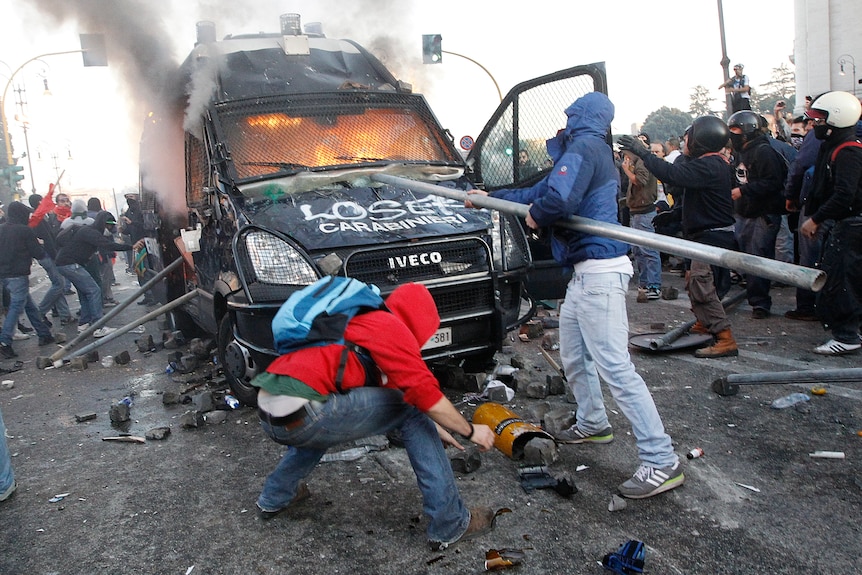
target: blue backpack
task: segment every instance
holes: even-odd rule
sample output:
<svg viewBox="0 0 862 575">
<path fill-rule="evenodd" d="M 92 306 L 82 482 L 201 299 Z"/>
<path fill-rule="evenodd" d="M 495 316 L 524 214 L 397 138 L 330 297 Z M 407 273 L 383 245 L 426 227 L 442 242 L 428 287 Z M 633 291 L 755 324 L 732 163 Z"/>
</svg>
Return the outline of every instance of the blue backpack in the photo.
<svg viewBox="0 0 862 575">
<path fill-rule="evenodd" d="M 378 287 L 348 277 L 327 276 L 294 293 L 284 302 L 272 321 L 272 329 L 276 351 L 282 355 L 307 347 L 327 345 L 335 343 L 345 345 L 344 332 L 349 321 L 357 314 L 384 308 Z"/>
</svg>

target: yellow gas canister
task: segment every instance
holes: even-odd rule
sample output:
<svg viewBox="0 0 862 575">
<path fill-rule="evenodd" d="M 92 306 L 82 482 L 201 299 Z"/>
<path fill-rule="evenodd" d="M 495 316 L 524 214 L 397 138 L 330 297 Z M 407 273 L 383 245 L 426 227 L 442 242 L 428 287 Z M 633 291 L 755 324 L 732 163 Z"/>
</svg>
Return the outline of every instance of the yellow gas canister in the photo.
<svg viewBox="0 0 862 575">
<path fill-rule="evenodd" d="M 512 459 L 518 460 L 523 458 L 525 445 L 533 438 L 538 437 L 553 439 L 552 436 L 539 427 L 526 421 L 504 406 L 493 402 L 481 404 L 475 411 L 472 420 L 474 424 L 483 424 L 489 426 L 495 434 L 495 447 Z"/>
</svg>

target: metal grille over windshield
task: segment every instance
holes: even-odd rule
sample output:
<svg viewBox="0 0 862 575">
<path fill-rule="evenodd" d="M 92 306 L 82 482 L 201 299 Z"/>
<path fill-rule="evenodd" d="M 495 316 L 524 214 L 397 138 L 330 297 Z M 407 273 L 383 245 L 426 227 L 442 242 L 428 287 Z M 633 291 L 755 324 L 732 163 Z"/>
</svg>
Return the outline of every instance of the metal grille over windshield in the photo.
<svg viewBox="0 0 862 575">
<path fill-rule="evenodd" d="M 346 167 L 366 164 L 400 162 L 449 163 L 458 161 L 449 142 L 445 138 L 423 100 L 395 94 L 386 95 L 374 94 L 358 99 L 358 94 L 350 93 L 312 99 L 297 98 L 249 102 L 220 111 L 219 115 L 230 155 L 240 180 L 280 173 L 292 173 L 329 167 Z"/>
<path fill-rule="evenodd" d="M 545 142 L 566 125 L 565 109 L 578 97 L 595 90 L 594 78 L 587 73 L 538 85 L 518 94 L 495 120 L 493 128 L 486 134 L 481 143 L 480 160 L 482 179 L 489 190 L 518 184 L 551 167 L 552 163 L 546 152 Z M 526 163 L 519 161 L 519 157 L 526 157 Z"/>
</svg>

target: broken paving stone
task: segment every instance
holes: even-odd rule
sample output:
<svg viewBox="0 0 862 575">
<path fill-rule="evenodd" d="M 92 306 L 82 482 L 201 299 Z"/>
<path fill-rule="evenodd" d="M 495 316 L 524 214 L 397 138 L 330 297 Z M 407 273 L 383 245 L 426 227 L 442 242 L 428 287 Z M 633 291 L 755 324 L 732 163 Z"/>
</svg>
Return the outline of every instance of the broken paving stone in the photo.
<svg viewBox="0 0 862 575">
<path fill-rule="evenodd" d="M 223 410 L 217 410 L 206 413 L 204 417 L 207 424 L 214 425 L 220 424 L 227 420 L 228 412 Z"/>
<path fill-rule="evenodd" d="M 76 414 L 75 417 L 76 422 L 79 423 L 88 421 L 93 420 L 97 418 L 97 413 L 87 413 L 85 414 Z"/>
<path fill-rule="evenodd" d="M 453 471 L 457 473 L 468 474 L 473 472 L 481 467 L 481 456 L 477 449 L 470 447 L 463 451 L 459 451 L 450 457 L 450 463 Z"/>
<path fill-rule="evenodd" d="M 505 385 L 500 385 L 498 386 L 488 387 L 485 391 L 487 395 L 487 400 L 492 402 L 501 403 L 506 403 L 509 401 L 507 389 Z"/>
<path fill-rule="evenodd" d="M 550 334 L 546 334 L 542 336 L 541 347 L 546 350 L 554 351 L 559 350 L 560 346 L 558 337 Z"/>
<path fill-rule="evenodd" d="M 548 374 L 546 377 L 546 383 L 548 390 L 548 395 L 564 395 L 567 388 L 565 384 L 565 381 L 562 376 Z"/>
<path fill-rule="evenodd" d="M 52 334 L 55 340 L 55 342 L 59 344 L 64 343 L 67 341 L 67 337 L 65 333 L 61 332 L 56 332 Z"/>
<path fill-rule="evenodd" d="M 608 506 L 608 511 L 612 512 L 624 510 L 627 506 L 626 500 L 622 497 L 618 495 L 614 494 L 611 499 Z"/>
<path fill-rule="evenodd" d="M 50 357 L 37 356 L 36 361 L 36 365 L 37 369 L 45 369 L 52 366 L 53 362 Z"/>
<path fill-rule="evenodd" d="M 89 352 L 85 355 L 85 356 L 88 363 L 98 363 L 100 360 L 100 356 L 98 350 L 93 350 Z"/>
<path fill-rule="evenodd" d="M 544 417 L 544 429 L 554 437 L 561 431 L 567 429 L 576 422 L 576 413 L 568 407 L 562 407 L 547 412 Z"/>
<path fill-rule="evenodd" d="M 189 429 L 203 427 L 205 424 L 205 419 L 203 413 L 196 411 L 191 411 L 184 413 L 180 420 L 182 428 Z"/>
<path fill-rule="evenodd" d="M 162 401 L 163 405 L 174 405 L 180 403 L 180 394 L 176 392 L 172 391 L 165 391 L 162 396 Z"/>
<path fill-rule="evenodd" d="M 135 340 L 136 345 L 139 352 L 146 352 L 151 351 L 155 349 L 155 347 L 152 335 L 145 335 L 147 336 Z"/>
<path fill-rule="evenodd" d="M 186 354 L 188 355 L 183 355 L 178 363 L 180 373 L 189 373 L 193 371 L 198 367 L 199 363 L 198 356 L 190 354 Z"/>
<path fill-rule="evenodd" d="M 198 412 L 205 412 L 212 411 L 214 408 L 214 401 L 212 392 L 207 391 L 205 392 L 201 392 L 191 396 L 192 402 Z"/>
<path fill-rule="evenodd" d="M 193 338 L 189 343 L 189 352 L 198 358 L 203 359 L 209 359 L 209 345 L 208 341 L 209 340 L 205 341 L 200 338 Z"/>
<path fill-rule="evenodd" d="M 120 403 L 112 406 L 109 413 L 111 423 L 121 423 L 126 422 L 130 420 L 130 407 L 124 403 Z"/>
<path fill-rule="evenodd" d="M 523 369 L 526 367 L 526 363 L 523 357 L 519 355 L 513 355 L 510 360 L 510 365 L 514 367 L 519 369 Z"/>
<path fill-rule="evenodd" d="M 532 381 L 527 385 L 526 392 L 527 397 L 535 399 L 545 399 L 548 395 L 548 387 L 546 383 L 542 382 Z"/>
<path fill-rule="evenodd" d="M 86 357 L 82 356 L 78 356 L 71 359 L 69 363 L 71 369 L 76 370 L 86 370 L 88 367 L 88 362 Z"/>
<path fill-rule="evenodd" d="M 124 350 L 118 354 L 114 357 L 114 362 L 119 365 L 124 365 L 129 364 L 131 360 L 129 352 Z"/>
<path fill-rule="evenodd" d="M 145 437 L 148 440 L 164 440 L 169 436 L 171 432 L 170 427 L 158 427 L 150 429 L 146 432 Z"/>
<path fill-rule="evenodd" d="M 524 463 L 528 465 L 550 465 L 556 462 L 560 458 L 556 444 L 553 440 L 542 437 L 536 437 L 527 442 L 524 448 Z"/>
<path fill-rule="evenodd" d="M 543 328 L 541 320 L 532 320 L 522 325 L 519 329 L 519 335 L 526 335 L 530 339 L 534 339 L 541 336 L 543 333 Z"/>
</svg>

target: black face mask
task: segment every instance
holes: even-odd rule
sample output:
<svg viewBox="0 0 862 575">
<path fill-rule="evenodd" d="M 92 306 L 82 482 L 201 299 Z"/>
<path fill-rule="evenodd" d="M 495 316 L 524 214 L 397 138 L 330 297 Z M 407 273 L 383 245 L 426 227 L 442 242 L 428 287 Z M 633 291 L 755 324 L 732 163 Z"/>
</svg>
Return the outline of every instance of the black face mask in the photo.
<svg viewBox="0 0 862 575">
<path fill-rule="evenodd" d="M 804 140 L 804 136 L 799 134 L 791 134 L 790 139 L 790 143 L 795 149 L 799 150 Z"/>
<path fill-rule="evenodd" d="M 815 137 L 819 140 L 826 140 L 831 134 L 832 126 L 825 124 L 820 125 L 815 125 L 813 129 L 815 134 Z"/>
<path fill-rule="evenodd" d="M 734 150 L 738 151 L 742 151 L 745 141 L 745 134 L 736 134 L 732 132 L 730 134 L 730 140 Z"/>
</svg>

